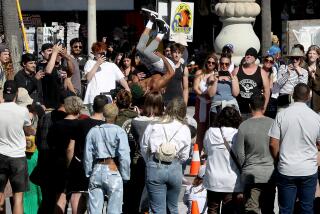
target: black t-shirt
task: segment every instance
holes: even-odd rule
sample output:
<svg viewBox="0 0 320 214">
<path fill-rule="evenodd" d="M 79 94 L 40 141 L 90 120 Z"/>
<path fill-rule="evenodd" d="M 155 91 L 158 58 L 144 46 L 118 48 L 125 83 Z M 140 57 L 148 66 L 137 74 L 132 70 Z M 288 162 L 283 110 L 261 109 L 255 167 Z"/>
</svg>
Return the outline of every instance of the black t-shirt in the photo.
<svg viewBox="0 0 320 214">
<path fill-rule="evenodd" d="M 26 89 L 31 98 L 33 98 L 35 102 L 39 102 L 42 103 L 42 98 L 41 81 L 36 79 L 34 74 L 27 74 L 23 69 L 19 71 L 18 71 L 16 75 L 14 76 L 14 80 L 19 88 L 20 87 L 21 87 Z"/>
<path fill-rule="evenodd" d="M 78 124 L 79 120 L 75 120 L 63 119 L 54 123 L 49 129 L 47 140 L 50 152 L 53 154 L 55 159 L 58 160 L 66 160 L 66 151 L 69 145 L 71 139 L 72 140 L 76 140 L 76 137 L 79 133 L 78 128 Z"/>
<path fill-rule="evenodd" d="M 105 122 L 101 120 L 97 120 L 90 118 L 86 118 L 88 119 L 80 120 L 79 119 L 78 126 L 78 133 L 76 139 L 76 143 L 74 152 L 74 156 L 75 156 L 80 160 L 82 161 L 83 159 L 83 152 L 84 150 L 86 137 L 91 128 L 97 125 L 100 125 L 105 123 Z"/>
<path fill-rule="evenodd" d="M 70 192 L 87 191 L 88 187 L 89 180 L 86 178 L 83 166 L 83 156 L 85 145 L 86 137 L 91 128 L 97 125 L 100 125 L 104 123 L 104 121 L 87 118 L 89 119 L 79 120 L 77 126 L 77 135 L 75 141 L 74 156 L 72 160 L 68 169 L 69 177 L 68 175 L 68 180 L 67 191 Z"/>
<path fill-rule="evenodd" d="M 53 186 L 57 192 L 64 192 L 67 186 L 68 175 L 67 160 L 67 154 L 66 156 L 67 149 L 71 140 L 75 140 L 78 133 L 77 127 L 78 129 L 78 120 L 63 119 L 63 120 L 58 121 L 51 126 L 48 133 L 47 140 L 49 148 L 49 163 L 47 167 L 51 170 L 47 173 L 49 173 L 51 182 Z"/>
<path fill-rule="evenodd" d="M 45 75 L 41 80 L 43 99 L 43 104 L 44 104 L 46 108 L 58 108 L 59 106 L 60 91 L 64 90 L 63 85 L 63 80 L 59 75 L 59 69 L 58 67 L 54 67 L 51 74 L 45 74 Z M 45 63 L 39 62 L 37 68 L 38 66 L 37 70 L 44 70 L 47 65 L 47 63 Z"/>
</svg>

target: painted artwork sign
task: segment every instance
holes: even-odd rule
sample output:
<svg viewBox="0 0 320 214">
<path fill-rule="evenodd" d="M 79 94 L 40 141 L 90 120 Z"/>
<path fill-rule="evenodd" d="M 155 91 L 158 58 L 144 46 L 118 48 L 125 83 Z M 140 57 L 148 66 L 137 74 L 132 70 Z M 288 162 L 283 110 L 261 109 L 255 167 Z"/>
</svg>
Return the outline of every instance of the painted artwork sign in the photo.
<svg viewBox="0 0 320 214">
<path fill-rule="evenodd" d="M 298 43 L 303 45 L 306 51 L 311 45 L 316 45 L 320 46 L 320 19 L 310 19 L 308 20 L 299 20 L 287 21 L 287 27 L 285 32 L 287 32 L 287 44 L 286 42 L 288 48 L 287 51 L 290 51 L 293 46 L 293 45 Z"/>
<path fill-rule="evenodd" d="M 170 41 L 172 41 L 175 34 L 181 34 L 181 33 L 186 35 L 187 42 L 191 42 L 193 41 L 193 37 L 194 7 L 194 3 L 190 2 L 172 2 L 171 5 L 171 13 L 170 18 L 171 16 L 170 23 Z"/>
</svg>

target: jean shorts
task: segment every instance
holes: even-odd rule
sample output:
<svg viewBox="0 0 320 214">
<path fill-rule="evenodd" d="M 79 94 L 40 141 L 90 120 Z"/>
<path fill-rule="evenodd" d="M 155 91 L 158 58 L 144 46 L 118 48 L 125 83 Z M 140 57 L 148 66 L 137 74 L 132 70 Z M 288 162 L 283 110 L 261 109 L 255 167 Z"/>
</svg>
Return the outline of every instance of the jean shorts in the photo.
<svg viewBox="0 0 320 214">
<path fill-rule="evenodd" d="M 0 192 L 4 192 L 5 187 L 9 179 L 12 189 L 14 193 L 20 192 L 24 192 L 28 190 L 28 181 L 29 183 L 28 173 L 27 162 L 26 157 L 22 157 L 16 158 L 10 157 L 0 154 Z"/>
</svg>

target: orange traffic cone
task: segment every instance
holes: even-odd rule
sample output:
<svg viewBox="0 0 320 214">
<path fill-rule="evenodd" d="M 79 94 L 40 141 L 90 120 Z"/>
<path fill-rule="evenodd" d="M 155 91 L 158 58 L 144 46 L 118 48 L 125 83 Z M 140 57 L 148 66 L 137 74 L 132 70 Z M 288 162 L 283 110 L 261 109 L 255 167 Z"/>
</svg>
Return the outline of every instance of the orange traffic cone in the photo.
<svg viewBox="0 0 320 214">
<path fill-rule="evenodd" d="M 194 176 L 198 175 L 198 174 L 200 167 L 200 158 L 198 144 L 194 144 L 193 154 L 191 164 L 190 171 L 190 175 Z"/>
<path fill-rule="evenodd" d="M 191 214 L 200 214 L 197 202 L 198 201 L 194 200 L 192 201 L 191 210 Z"/>
</svg>

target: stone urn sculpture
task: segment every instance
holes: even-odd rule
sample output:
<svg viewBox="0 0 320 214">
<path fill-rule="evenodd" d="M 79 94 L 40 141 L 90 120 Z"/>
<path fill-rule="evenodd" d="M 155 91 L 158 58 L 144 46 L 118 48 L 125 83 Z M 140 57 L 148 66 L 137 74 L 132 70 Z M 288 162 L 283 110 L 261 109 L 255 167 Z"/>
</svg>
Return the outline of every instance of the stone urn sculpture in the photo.
<svg viewBox="0 0 320 214">
<path fill-rule="evenodd" d="M 215 11 L 218 16 L 220 16 L 220 20 L 223 24 L 222 30 L 217 37 L 215 41 L 215 49 L 217 53 L 221 53 L 223 46 L 227 44 L 232 44 L 234 47 L 234 52 L 232 57 L 232 61 L 238 66 L 247 49 L 253 46 L 258 52 L 260 49 L 260 42 L 253 29 L 252 25 L 255 20 L 255 18 L 260 12 L 260 6 L 253 0 L 220 0 L 215 7 Z"/>
</svg>

